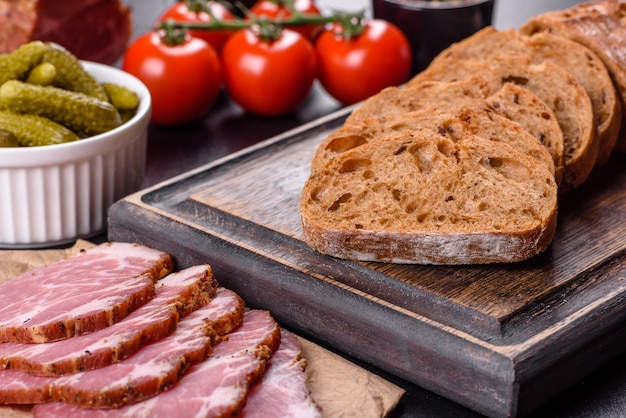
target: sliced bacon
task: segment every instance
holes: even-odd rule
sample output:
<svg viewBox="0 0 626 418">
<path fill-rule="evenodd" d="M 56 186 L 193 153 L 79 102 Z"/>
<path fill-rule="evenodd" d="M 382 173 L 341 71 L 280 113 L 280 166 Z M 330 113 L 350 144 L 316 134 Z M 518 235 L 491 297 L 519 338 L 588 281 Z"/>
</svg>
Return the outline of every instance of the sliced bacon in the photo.
<svg viewBox="0 0 626 418">
<path fill-rule="evenodd" d="M 307 385 L 308 376 L 305 372 L 306 361 L 302 357 L 302 347 L 296 336 L 282 328 L 280 345 L 267 364 L 267 368 L 262 378 L 257 381 L 251 389 L 247 397 L 246 405 L 238 416 L 242 418 L 265 418 L 269 417 L 294 418 L 322 418 L 321 410 L 312 397 Z"/>
<path fill-rule="evenodd" d="M 0 372 L 0 403 L 11 404 L 31 404 L 55 401 L 79 405 L 92 408 L 116 408 L 128 403 L 133 403 L 156 395 L 178 381 L 188 366 L 202 360 L 211 353 L 213 342 L 231 331 L 243 320 L 244 302 L 236 293 L 220 287 L 215 297 L 210 303 L 181 319 L 175 332 L 163 339 L 149 344 L 130 357 L 117 363 L 98 369 L 55 378 L 35 376 L 19 371 L 7 370 Z M 75 407 L 67 406 L 67 416 L 73 416 Z"/>
<path fill-rule="evenodd" d="M 143 417 L 160 418 L 210 417 L 231 416 L 241 409 L 252 381 L 262 374 L 267 360 L 280 342 L 280 328 L 267 311 L 252 310 L 246 312 L 240 326 L 230 333 L 226 339 L 215 346 L 212 355 L 205 360 L 190 367 L 181 380 L 169 390 L 142 402 L 115 409 L 86 409 L 74 408 L 64 403 L 52 403 L 37 405 L 33 408 L 33 416 L 38 417 Z"/>
<path fill-rule="evenodd" d="M 161 339 L 173 332 L 180 317 L 207 304 L 216 292 L 217 284 L 209 265 L 198 265 L 169 275 L 159 281 L 154 298 L 136 310 L 123 320 L 101 330 L 78 337 L 45 344 L 29 344 L 7 343 L 0 344 L 0 368 L 19 370 L 41 376 L 56 376 L 94 369 L 119 361 L 133 354 L 142 346 L 149 342 Z"/>
<path fill-rule="evenodd" d="M 122 243 L 105 243 L 49 265 L 24 273 L 0 284 L 0 292 L 3 300 L 0 306 L 0 342 L 41 343 L 60 340 L 102 329 L 119 321 L 154 296 L 154 282 L 173 270 L 173 261 L 168 254 L 138 244 Z"/>
</svg>

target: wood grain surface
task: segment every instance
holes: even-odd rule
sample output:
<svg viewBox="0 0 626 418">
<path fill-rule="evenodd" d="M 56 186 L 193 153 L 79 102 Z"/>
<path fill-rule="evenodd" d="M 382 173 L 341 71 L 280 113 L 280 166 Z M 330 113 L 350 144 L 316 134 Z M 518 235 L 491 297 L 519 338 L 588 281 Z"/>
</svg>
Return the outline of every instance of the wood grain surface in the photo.
<svg viewBox="0 0 626 418">
<path fill-rule="evenodd" d="M 308 248 L 303 241 L 298 206 L 301 189 L 309 173 L 309 165 L 317 144 L 331 131 L 341 125 L 350 107 L 235 154 L 130 196 L 113 205 L 109 213 L 109 240 L 137 241 L 170 252 L 181 267 L 202 262 L 210 262 L 219 281 L 239 293 L 250 305 L 271 310 L 275 317 L 286 326 L 391 373 L 408 380 L 484 414 L 499 417 L 523 415 L 626 349 L 626 329 L 624 251 L 626 247 L 626 162 L 623 155 L 616 155 L 579 189 L 560 197 L 557 235 L 546 252 L 523 263 L 479 266 L 424 266 L 353 262 L 321 255 Z"/>
</svg>

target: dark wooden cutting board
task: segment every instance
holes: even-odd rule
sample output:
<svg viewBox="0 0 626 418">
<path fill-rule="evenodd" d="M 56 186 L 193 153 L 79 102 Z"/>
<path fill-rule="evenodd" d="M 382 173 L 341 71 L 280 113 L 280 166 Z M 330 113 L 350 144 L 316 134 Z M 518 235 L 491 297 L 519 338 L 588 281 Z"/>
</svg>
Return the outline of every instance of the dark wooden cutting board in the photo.
<svg viewBox="0 0 626 418">
<path fill-rule="evenodd" d="M 546 252 L 528 261 L 514 264 L 478 266 L 425 266 L 354 262 L 336 259 L 316 253 L 303 243 L 298 209 L 299 193 L 309 173 L 309 165 L 318 142 L 343 122 L 350 109 L 346 109 L 128 197 L 114 204 L 109 211 L 108 239 L 140 242 L 172 253 L 180 268 L 209 261 L 220 283 L 238 292 L 250 306 L 269 309 L 281 323 L 305 335 L 311 336 L 343 352 L 489 416 L 500 417 L 523 415 L 626 349 L 626 272 L 624 266 L 626 239 L 626 157 L 617 154 L 582 187 L 560 198 L 557 235 Z"/>
</svg>

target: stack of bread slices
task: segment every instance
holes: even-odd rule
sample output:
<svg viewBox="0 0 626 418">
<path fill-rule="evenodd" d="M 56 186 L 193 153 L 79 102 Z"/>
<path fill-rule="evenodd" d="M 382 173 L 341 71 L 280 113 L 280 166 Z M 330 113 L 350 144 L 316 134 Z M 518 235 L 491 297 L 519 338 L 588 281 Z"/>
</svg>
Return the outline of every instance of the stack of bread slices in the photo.
<svg viewBox="0 0 626 418">
<path fill-rule="evenodd" d="M 476 264 L 517 262 L 531 258 L 547 249 L 555 234 L 559 194 L 570 192 L 584 184 L 593 171 L 604 165 L 615 150 L 626 151 L 626 128 L 621 124 L 626 108 L 626 56 L 621 52 L 626 46 L 626 3 L 609 0 L 579 4 L 563 11 L 545 13 L 530 20 L 519 29 L 497 30 L 490 26 L 446 49 L 404 86 L 387 88 L 361 103 L 346 120 L 343 126 L 324 139 L 317 149 L 311 167 L 311 174 L 303 189 L 300 202 L 304 239 L 313 249 L 336 257 L 366 261 L 426 264 Z"/>
</svg>

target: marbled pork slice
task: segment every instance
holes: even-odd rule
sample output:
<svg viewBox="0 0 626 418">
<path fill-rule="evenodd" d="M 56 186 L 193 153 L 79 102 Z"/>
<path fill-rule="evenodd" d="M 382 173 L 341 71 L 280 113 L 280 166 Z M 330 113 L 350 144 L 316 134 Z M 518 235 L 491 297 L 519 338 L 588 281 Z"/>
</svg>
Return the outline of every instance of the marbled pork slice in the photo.
<svg viewBox="0 0 626 418">
<path fill-rule="evenodd" d="M 227 339 L 214 346 L 213 354 L 202 362 L 191 366 L 181 380 L 169 390 L 142 402 L 115 409 L 83 409 L 72 407 L 63 403 L 52 403 L 37 405 L 32 409 L 34 417 L 111 417 L 149 417 L 154 418 L 219 417 L 232 416 L 240 410 L 245 402 L 251 382 L 264 372 L 266 362 L 280 343 L 280 329 L 268 311 L 250 310 L 245 313 L 242 323 L 228 335 Z"/>
<path fill-rule="evenodd" d="M 302 348 L 297 336 L 281 328 L 281 341 L 279 346 L 268 362 L 266 370 L 262 378 L 257 381 L 251 389 L 247 397 L 246 403 L 242 411 L 238 416 L 242 418 L 265 418 L 269 417 L 294 418 L 322 418 L 322 412 L 318 405 L 314 402 L 307 384 L 308 377 L 305 371 L 306 361 L 302 357 Z"/>
<path fill-rule="evenodd" d="M 212 301 L 180 320 L 176 331 L 163 339 L 147 345 L 132 356 L 121 361 L 99 369 L 58 377 L 49 377 L 35 376 L 20 371 L 8 370 L 0 371 L 0 403 L 9 404 L 34 404 L 57 401 L 92 408 L 117 408 L 124 404 L 137 402 L 155 395 L 169 387 L 179 380 L 188 366 L 202 360 L 211 353 L 212 345 L 222 336 L 233 330 L 242 321 L 244 310 L 244 302 L 237 294 L 221 287 Z M 68 406 L 68 417 L 73 414 Z"/>
<path fill-rule="evenodd" d="M 179 317 L 207 304 L 216 293 L 217 284 L 209 265 L 197 265 L 169 275 L 159 281 L 156 287 L 156 294 L 154 298 L 133 312 L 122 321 L 101 330 L 74 338 L 43 344 L 29 344 L 7 343 L 0 344 L 0 368 L 19 370 L 41 376 L 56 376 L 94 369 L 119 361 L 135 353 L 141 346 L 169 335 L 176 327 Z"/>
<path fill-rule="evenodd" d="M 0 342 L 37 343 L 56 341 L 102 329 L 119 321 L 154 296 L 154 283 L 172 270 L 173 262 L 169 254 L 137 244 L 116 242 L 103 244 L 81 251 L 75 255 L 19 275 L 10 280 L 0 284 L 0 293 L 4 302 L 0 305 Z"/>
</svg>

